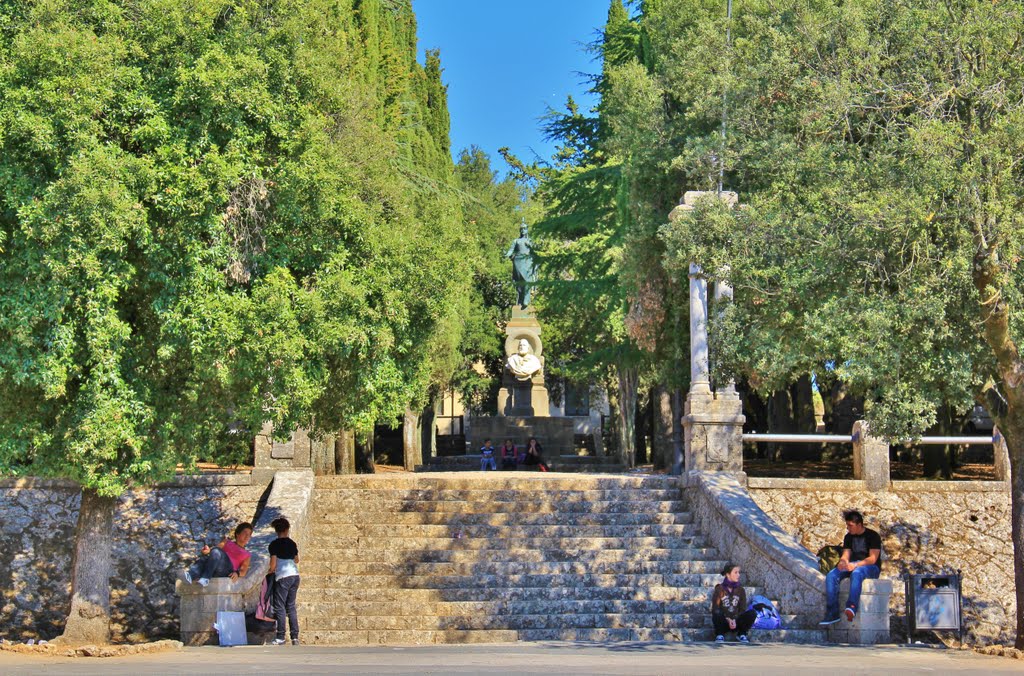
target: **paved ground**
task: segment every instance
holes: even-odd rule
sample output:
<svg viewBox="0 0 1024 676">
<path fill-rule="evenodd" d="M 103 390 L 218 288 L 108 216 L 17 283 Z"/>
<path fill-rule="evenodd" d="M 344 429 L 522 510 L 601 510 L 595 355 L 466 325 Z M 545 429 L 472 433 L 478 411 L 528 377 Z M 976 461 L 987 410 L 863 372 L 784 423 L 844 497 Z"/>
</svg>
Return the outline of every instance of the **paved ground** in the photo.
<svg viewBox="0 0 1024 676">
<path fill-rule="evenodd" d="M 119 676 L 141 674 L 406 674 L 419 676 L 425 674 L 575 674 L 594 676 L 606 674 L 683 674 L 688 673 L 796 675 L 833 672 L 845 674 L 979 674 L 1023 673 L 1024 665 L 1020 660 L 982 656 L 966 651 L 896 646 L 867 648 L 831 646 L 633 643 L 601 644 L 563 643 L 523 643 L 515 644 L 411 647 L 278 647 L 194 648 L 148 656 L 104 659 L 58 659 L 0 653 L 0 673 L 5 675 L 42 674 Z"/>
</svg>

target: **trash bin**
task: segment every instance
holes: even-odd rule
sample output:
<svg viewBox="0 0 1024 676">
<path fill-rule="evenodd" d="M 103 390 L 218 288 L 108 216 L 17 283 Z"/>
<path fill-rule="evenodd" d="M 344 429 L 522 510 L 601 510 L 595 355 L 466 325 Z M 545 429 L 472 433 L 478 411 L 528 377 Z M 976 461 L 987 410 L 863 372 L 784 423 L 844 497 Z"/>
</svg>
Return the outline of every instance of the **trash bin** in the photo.
<svg viewBox="0 0 1024 676">
<path fill-rule="evenodd" d="M 956 630 L 962 644 L 962 612 L 961 576 L 959 569 L 956 574 L 918 574 L 908 576 L 906 580 L 906 594 L 908 633 L 908 643 L 912 643 L 912 634 L 920 630 Z"/>
</svg>

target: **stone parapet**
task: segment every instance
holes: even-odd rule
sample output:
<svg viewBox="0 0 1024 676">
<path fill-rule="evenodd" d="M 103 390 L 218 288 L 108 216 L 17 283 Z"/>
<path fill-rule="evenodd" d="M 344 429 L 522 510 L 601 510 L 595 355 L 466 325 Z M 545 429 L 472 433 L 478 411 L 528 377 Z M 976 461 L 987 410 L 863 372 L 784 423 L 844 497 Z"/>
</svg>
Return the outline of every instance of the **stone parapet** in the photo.
<svg viewBox="0 0 1024 676">
<path fill-rule="evenodd" d="M 780 612 L 797 615 L 799 623 L 810 626 L 824 608 L 824 576 L 820 573 L 815 556 L 784 530 L 757 505 L 735 475 L 724 473 L 691 472 L 686 476 L 694 522 L 723 557 L 741 566 L 752 581 L 765 588 L 770 597 L 780 602 Z"/>
<path fill-rule="evenodd" d="M 828 638 L 829 642 L 859 645 L 872 645 L 890 642 L 890 600 L 893 590 L 893 582 L 887 579 L 868 579 L 863 581 L 859 608 L 853 621 L 848 621 L 844 618 L 838 623 L 828 626 Z M 849 593 L 850 579 L 841 581 L 839 598 L 841 605 Z"/>
<path fill-rule="evenodd" d="M 213 578 L 207 587 L 186 583 L 182 577 L 176 581 L 175 592 L 180 598 L 180 621 L 181 641 L 187 645 L 217 644 L 217 634 L 213 626 L 218 611 L 244 611 L 254 609 L 263 577 L 267 574 L 269 563 L 268 546 L 276 537 L 270 522 L 283 515 L 291 521 L 291 535 L 301 549 L 305 544 L 306 529 L 314 482 L 312 470 L 301 470 L 280 470 L 275 474 L 267 502 L 254 528 L 254 532 L 248 548 L 252 554 L 249 571 L 246 577 L 235 581 L 225 578 Z"/>
</svg>

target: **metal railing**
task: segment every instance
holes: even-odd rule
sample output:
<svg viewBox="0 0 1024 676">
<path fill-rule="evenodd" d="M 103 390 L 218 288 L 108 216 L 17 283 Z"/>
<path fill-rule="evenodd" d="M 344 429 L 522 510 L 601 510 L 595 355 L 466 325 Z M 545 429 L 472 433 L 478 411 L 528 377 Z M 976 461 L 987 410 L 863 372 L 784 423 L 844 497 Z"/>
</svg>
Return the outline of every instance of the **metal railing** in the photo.
<svg viewBox="0 0 1024 676">
<path fill-rule="evenodd" d="M 743 433 L 741 438 L 746 442 L 805 443 L 852 443 L 856 440 L 853 435 L 802 434 Z M 926 436 L 915 440 L 909 440 L 905 442 L 891 442 L 895 444 L 900 443 L 930 445 L 991 445 L 997 442 L 997 437 L 959 436 Z"/>
</svg>

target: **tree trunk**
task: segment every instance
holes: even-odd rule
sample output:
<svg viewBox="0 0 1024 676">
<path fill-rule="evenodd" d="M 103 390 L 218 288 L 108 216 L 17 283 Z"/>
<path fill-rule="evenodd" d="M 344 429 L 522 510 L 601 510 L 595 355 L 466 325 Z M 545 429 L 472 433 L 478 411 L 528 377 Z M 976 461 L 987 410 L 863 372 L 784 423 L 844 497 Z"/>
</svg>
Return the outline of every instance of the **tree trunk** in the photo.
<svg viewBox="0 0 1024 676">
<path fill-rule="evenodd" d="M 360 473 L 366 473 L 371 474 L 375 473 L 375 461 L 374 438 L 372 430 L 368 432 L 356 432 L 355 455 L 356 471 Z"/>
<path fill-rule="evenodd" d="M 999 257 L 996 248 L 1000 239 L 986 239 L 980 225 L 976 225 L 975 242 L 977 249 L 972 274 L 978 297 L 985 339 L 996 360 L 1000 391 L 1007 403 L 1004 415 L 996 415 L 994 419 L 1005 440 L 1010 461 L 1011 481 L 1011 537 L 1014 548 L 1014 573 L 1016 605 L 1016 649 L 1024 649 L 1024 465 L 1024 362 L 1010 332 L 1009 304 L 998 283 L 1001 273 Z"/>
<path fill-rule="evenodd" d="M 422 455 L 420 435 L 420 423 L 421 419 L 420 415 L 407 406 L 403 419 L 403 464 L 406 471 L 414 471 L 416 466 L 422 464 Z"/>
<path fill-rule="evenodd" d="M 72 568 L 72 584 L 71 605 L 63 634 L 54 641 L 58 643 L 74 645 L 110 643 L 110 579 L 112 571 L 113 521 L 117 498 L 100 496 L 94 489 L 83 489 L 77 525 Z"/>
<path fill-rule="evenodd" d="M 673 410 L 670 392 L 664 387 L 660 386 L 652 392 L 653 408 L 653 429 L 651 448 L 651 461 L 655 470 L 670 468 L 672 463 Z"/>
<path fill-rule="evenodd" d="M 636 462 L 635 441 L 635 429 L 639 376 L 636 368 L 618 366 L 617 370 L 619 402 L 618 413 L 619 461 L 628 468 L 634 467 Z"/>
<path fill-rule="evenodd" d="M 433 458 L 437 457 L 437 441 L 436 410 L 433 402 L 424 409 L 421 420 L 421 463 L 428 464 Z"/>
<path fill-rule="evenodd" d="M 355 447 L 355 434 L 354 430 L 343 430 L 338 432 L 335 442 L 334 449 L 335 454 L 334 459 L 335 474 L 351 474 L 356 472 Z"/>
<path fill-rule="evenodd" d="M 677 476 L 681 475 L 684 470 L 684 434 L 682 418 L 684 411 L 683 396 L 682 389 L 673 389 L 671 402 L 672 406 L 672 474 Z"/>
</svg>

